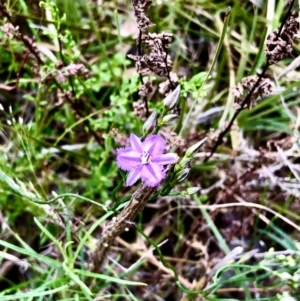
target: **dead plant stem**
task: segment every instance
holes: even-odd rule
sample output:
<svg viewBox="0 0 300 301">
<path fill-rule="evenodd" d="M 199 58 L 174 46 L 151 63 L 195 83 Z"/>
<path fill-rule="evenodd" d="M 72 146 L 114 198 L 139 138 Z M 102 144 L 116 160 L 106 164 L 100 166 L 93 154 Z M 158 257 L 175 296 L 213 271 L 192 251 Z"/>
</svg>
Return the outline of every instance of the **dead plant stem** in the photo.
<svg viewBox="0 0 300 301">
<path fill-rule="evenodd" d="M 132 195 L 131 199 L 126 207 L 115 217 L 110 221 L 104 230 L 100 239 L 98 240 L 96 248 L 91 257 L 91 262 L 89 268 L 92 271 L 98 271 L 102 265 L 106 257 L 107 252 L 109 251 L 116 237 L 120 235 L 125 229 L 138 215 L 143 210 L 147 203 L 151 195 L 156 191 L 157 187 L 148 187 L 143 183 L 136 192 Z"/>
</svg>

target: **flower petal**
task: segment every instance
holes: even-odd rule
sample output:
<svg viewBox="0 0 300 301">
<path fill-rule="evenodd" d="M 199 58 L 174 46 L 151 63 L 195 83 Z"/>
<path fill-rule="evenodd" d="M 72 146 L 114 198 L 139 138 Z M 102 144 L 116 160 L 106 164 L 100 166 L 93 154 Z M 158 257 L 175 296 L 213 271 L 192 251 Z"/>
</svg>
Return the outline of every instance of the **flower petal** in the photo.
<svg viewBox="0 0 300 301">
<path fill-rule="evenodd" d="M 139 137 L 138 138 L 135 134 L 131 134 L 130 137 L 130 143 L 133 150 L 138 152 L 141 153 L 142 151 L 142 143 Z"/>
<path fill-rule="evenodd" d="M 127 148 L 121 148 L 117 149 L 117 155 L 116 162 L 118 167 L 126 171 L 130 171 L 134 169 L 140 164 L 141 160 L 141 155 L 140 153 L 133 150 L 129 147 L 125 147 Z"/>
<path fill-rule="evenodd" d="M 179 158 L 177 154 L 175 153 L 166 153 L 168 154 L 163 154 L 158 156 L 158 157 L 152 159 L 153 164 L 154 163 L 157 163 L 163 165 L 165 165 L 177 163 L 177 162 Z"/>
<path fill-rule="evenodd" d="M 163 165 L 156 164 L 152 162 L 145 165 L 143 165 L 141 172 L 140 172 L 142 180 L 146 183 L 147 186 L 152 187 L 158 186 L 163 179 L 164 179 L 166 175 L 162 166 Z"/>
<path fill-rule="evenodd" d="M 143 143 L 142 147 L 143 151 L 149 152 L 149 153 L 153 158 L 162 154 L 166 147 L 166 142 L 161 136 L 157 135 L 149 135 L 145 140 Z"/>
<path fill-rule="evenodd" d="M 141 173 L 142 165 L 139 166 L 135 169 L 129 172 L 129 173 L 126 180 L 126 186 L 131 186 L 140 179 L 141 175 Z"/>
</svg>

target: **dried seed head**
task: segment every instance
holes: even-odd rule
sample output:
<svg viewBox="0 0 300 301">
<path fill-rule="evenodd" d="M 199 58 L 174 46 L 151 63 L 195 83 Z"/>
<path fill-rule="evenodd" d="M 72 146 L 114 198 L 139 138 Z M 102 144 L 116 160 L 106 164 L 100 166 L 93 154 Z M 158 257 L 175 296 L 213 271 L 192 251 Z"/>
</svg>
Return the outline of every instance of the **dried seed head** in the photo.
<svg viewBox="0 0 300 301">
<path fill-rule="evenodd" d="M 135 61 L 136 68 L 139 74 L 145 75 L 153 73 L 159 76 L 163 76 L 167 77 L 172 67 L 172 61 L 170 57 L 166 52 L 169 47 L 172 37 L 172 35 L 167 33 L 155 34 L 157 33 L 151 33 L 142 35 L 142 40 L 146 45 L 147 48 L 150 49 L 150 53 L 142 56 L 132 55 L 128 55 L 128 57 Z"/>
<path fill-rule="evenodd" d="M 285 23 L 280 33 L 278 28 L 268 35 L 266 42 L 266 48 L 265 50 L 267 58 L 267 61 L 269 65 L 273 64 L 285 58 L 292 52 L 293 44 L 295 38 L 298 30 L 298 23 L 295 17 L 295 12 L 292 12 L 290 16 Z"/>
<path fill-rule="evenodd" d="M 65 73 L 68 75 L 77 76 L 85 78 L 89 77 L 91 74 L 91 72 L 82 64 L 78 64 L 72 63 L 64 68 Z"/>
<path fill-rule="evenodd" d="M 8 39 L 12 39 L 15 36 L 20 36 L 19 27 L 19 26 L 14 27 L 11 23 L 7 23 L 2 26 L 0 26 L 0 30 L 3 31 L 4 35 L 4 38 Z"/>
<path fill-rule="evenodd" d="M 144 32 L 145 31 L 150 27 L 154 25 L 145 14 L 146 10 L 152 5 L 153 1 L 151 0 L 132 0 L 132 5 L 134 9 L 134 12 L 138 26 L 139 29 Z"/>
<path fill-rule="evenodd" d="M 138 94 L 141 96 L 149 96 L 153 91 L 153 86 L 151 81 L 149 80 L 147 80 L 144 84 L 140 86 Z"/>
<path fill-rule="evenodd" d="M 139 118 L 144 121 L 146 119 L 145 117 L 146 113 L 145 102 L 143 100 L 139 99 L 138 101 L 134 102 L 133 103 L 134 115 L 135 115 Z"/>
<path fill-rule="evenodd" d="M 110 132 L 110 134 L 114 139 L 117 144 L 124 147 L 128 145 L 129 144 L 129 140 L 128 137 L 118 132 L 120 131 L 116 128 L 112 128 Z"/>
<path fill-rule="evenodd" d="M 256 100 L 258 97 L 262 97 L 273 94 L 274 93 L 273 84 L 269 78 L 261 78 L 259 83 L 256 82 L 259 80 L 259 77 L 255 75 L 243 78 L 240 83 L 239 82 L 233 90 L 233 94 L 236 98 L 235 101 L 235 109 L 239 109 L 245 98 L 250 91 L 252 91 L 252 92 L 250 96 L 248 104 L 248 108 L 252 108 L 257 105 L 256 104 Z M 256 85 L 256 87 L 253 92 L 252 90 L 254 86 L 255 87 Z"/>
</svg>

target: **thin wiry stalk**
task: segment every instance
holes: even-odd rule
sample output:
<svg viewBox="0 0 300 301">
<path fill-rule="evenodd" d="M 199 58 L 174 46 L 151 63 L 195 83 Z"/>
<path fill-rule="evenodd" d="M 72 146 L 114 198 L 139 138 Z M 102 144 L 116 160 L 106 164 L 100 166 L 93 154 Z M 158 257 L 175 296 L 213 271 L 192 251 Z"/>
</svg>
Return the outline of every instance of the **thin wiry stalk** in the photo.
<svg viewBox="0 0 300 301">
<path fill-rule="evenodd" d="M 204 158 L 203 162 L 206 162 L 213 156 L 217 149 L 221 144 L 225 136 L 230 130 L 234 122 L 240 113 L 249 104 L 254 93 L 260 84 L 261 81 L 270 65 L 267 61 L 262 71 L 258 76 L 258 78 L 256 82 L 245 98 L 240 105 L 240 106 L 236 111 L 224 130 L 220 133 L 213 147 L 208 156 Z M 296 0 L 292 0 L 289 4 L 289 8 L 287 13 L 284 19 L 281 24 L 280 28 L 277 34 L 278 39 L 283 29 L 285 24 L 290 16 L 292 12 L 292 8 L 295 1 Z"/>
<path fill-rule="evenodd" d="M 137 44 L 138 56 L 141 56 L 142 54 L 142 32 L 139 28 L 139 31 L 138 35 Z M 145 105 L 146 115 L 147 118 L 149 115 L 149 109 L 147 97 L 143 97 L 143 101 Z M 144 85 L 144 82 L 142 74 L 139 74 L 139 77 L 142 85 Z"/>
</svg>

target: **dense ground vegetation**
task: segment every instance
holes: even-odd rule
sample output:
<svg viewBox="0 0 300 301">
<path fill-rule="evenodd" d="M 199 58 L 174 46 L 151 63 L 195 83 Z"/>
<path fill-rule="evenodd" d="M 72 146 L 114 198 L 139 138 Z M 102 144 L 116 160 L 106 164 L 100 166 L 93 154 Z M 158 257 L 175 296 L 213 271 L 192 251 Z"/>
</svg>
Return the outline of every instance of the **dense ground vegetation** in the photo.
<svg viewBox="0 0 300 301">
<path fill-rule="evenodd" d="M 298 14 L 299 8 L 293 0 L 211 1 L 201 0 L 181 1 L 155 0 L 110 1 L 94 0 L 5 0 L 0 3 L 0 239 L 0 300 L 139 300 L 152 301 L 224 300 L 272 300 L 291 301 L 300 300 L 300 207 L 299 128 L 300 124 Z M 142 181 L 134 182 L 125 172 L 132 172 L 123 156 L 124 147 L 142 144 L 145 152 L 147 142 L 163 146 L 161 153 L 150 150 L 149 154 L 169 164 L 157 165 L 159 178 L 151 181 L 151 176 L 141 171 Z"/>
</svg>

